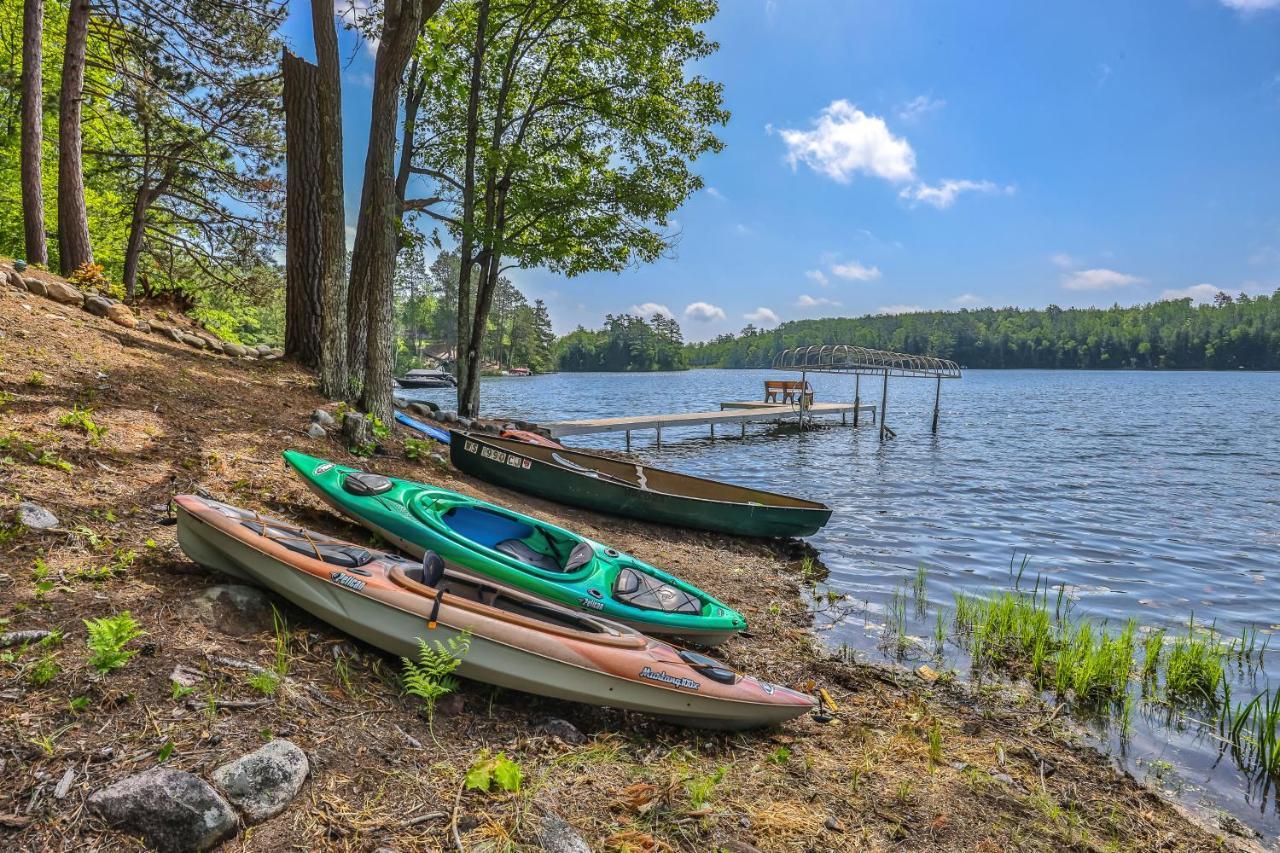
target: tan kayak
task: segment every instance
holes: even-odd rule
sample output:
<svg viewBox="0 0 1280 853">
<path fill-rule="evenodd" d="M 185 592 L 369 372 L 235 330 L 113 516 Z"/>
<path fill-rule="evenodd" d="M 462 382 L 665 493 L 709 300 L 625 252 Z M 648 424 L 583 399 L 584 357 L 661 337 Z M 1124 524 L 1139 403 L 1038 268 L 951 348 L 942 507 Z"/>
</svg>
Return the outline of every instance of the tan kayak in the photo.
<svg viewBox="0 0 1280 853">
<path fill-rule="evenodd" d="M 550 697 L 644 712 L 687 726 L 721 729 L 742 729 L 781 723 L 813 709 L 816 702 L 808 695 L 739 674 L 709 657 L 668 645 L 620 624 L 555 605 L 520 592 L 444 570 L 443 562 L 429 558 L 421 563 L 338 540 L 280 520 L 196 496 L 178 496 L 178 537 L 181 547 L 195 562 L 269 589 L 339 629 L 389 653 L 409 657 L 417 656 L 419 639 L 445 641 L 466 631 L 472 639 L 457 673 L 474 680 Z"/>
</svg>

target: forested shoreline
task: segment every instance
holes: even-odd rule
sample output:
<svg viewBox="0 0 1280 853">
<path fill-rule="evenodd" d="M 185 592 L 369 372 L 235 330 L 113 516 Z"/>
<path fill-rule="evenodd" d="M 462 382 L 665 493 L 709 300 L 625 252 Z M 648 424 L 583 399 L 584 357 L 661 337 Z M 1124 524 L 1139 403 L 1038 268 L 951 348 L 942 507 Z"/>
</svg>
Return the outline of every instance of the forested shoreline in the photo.
<svg viewBox="0 0 1280 853">
<path fill-rule="evenodd" d="M 791 347 L 821 344 L 847 344 L 947 358 L 969 368 L 1110 369 L 1280 369 L 1280 293 L 1269 296 L 1229 295 L 1221 292 L 1212 304 L 1196 305 L 1189 299 L 1168 300 L 1132 307 L 1045 309 L 989 308 L 791 321 L 769 331 L 749 326 L 741 332 L 685 345 L 684 355 L 690 367 L 769 368 L 776 353 Z"/>
</svg>

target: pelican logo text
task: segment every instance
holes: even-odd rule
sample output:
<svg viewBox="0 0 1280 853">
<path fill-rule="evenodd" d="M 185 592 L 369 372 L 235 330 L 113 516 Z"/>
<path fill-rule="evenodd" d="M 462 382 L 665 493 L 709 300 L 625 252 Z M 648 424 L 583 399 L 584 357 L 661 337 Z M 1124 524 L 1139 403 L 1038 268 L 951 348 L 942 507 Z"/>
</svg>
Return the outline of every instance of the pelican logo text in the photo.
<svg viewBox="0 0 1280 853">
<path fill-rule="evenodd" d="M 579 599 L 580 606 L 596 610 L 603 610 L 605 605 L 601 602 L 587 597 L 583 597 Z"/>
<path fill-rule="evenodd" d="M 639 673 L 640 677 L 695 691 L 700 689 L 700 683 L 692 679 L 683 677 L 670 675 L 664 671 L 655 671 L 646 665 Z"/>
<path fill-rule="evenodd" d="M 314 470 L 313 475 L 318 475 L 323 474 L 330 470 L 334 467 L 334 463 L 326 462 L 318 466 Z"/>
<path fill-rule="evenodd" d="M 333 571 L 330 575 L 332 581 L 353 590 L 358 591 L 362 590 L 366 586 L 365 582 L 359 579 L 338 571 Z"/>
</svg>

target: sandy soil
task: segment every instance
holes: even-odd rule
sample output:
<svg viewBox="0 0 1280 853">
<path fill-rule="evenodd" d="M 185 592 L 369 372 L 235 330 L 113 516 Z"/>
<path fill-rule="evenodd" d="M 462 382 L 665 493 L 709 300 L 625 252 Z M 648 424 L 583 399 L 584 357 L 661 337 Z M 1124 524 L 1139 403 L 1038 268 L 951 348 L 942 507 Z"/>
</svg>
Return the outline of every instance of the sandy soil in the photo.
<svg viewBox="0 0 1280 853">
<path fill-rule="evenodd" d="M 311 440 L 303 432 L 312 409 L 331 405 L 314 394 L 312 376 L 287 362 L 238 362 L 138 332 L 0 285 L 0 549 L 0 631 L 59 628 L 66 636 L 59 646 L 10 650 L 0 667 L 0 846 L 11 850 L 127 849 L 139 843 L 101 826 L 85 809 L 86 797 L 104 784 L 158 763 L 202 774 L 275 736 L 289 737 L 311 755 L 314 773 L 288 811 L 228 841 L 226 850 L 453 848 L 452 813 L 464 849 L 534 849 L 542 816 L 555 812 L 599 850 L 1085 849 L 1206 850 L 1245 845 L 1193 820 L 1073 741 L 1070 726 L 1036 703 L 970 695 L 961 687 L 922 683 L 908 673 L 832 660 L 811 633 L 796 549 L 618 520 L 557 506 L 461 479 L 444 466 L 406 461 L 394 435 L 383 458 L 359 461 L 331 438 Z M 468 682 L 437 714 L 432 735 L 416 701 L 400 694 L 395 661 L 284 605 L 291 686 L 265 698 L 220 657 L 268 665 L 277 641 L 268 618 L 229 634 L 200 619 L 192 597 L 223 580 L 187 561 L 164 520 L 171 495 L 192 491 L 293 518 L 318 529 L 367 543 L 367 535 L 323 509 L 282 467 L 278 452 L 289 447 L 489 498 L 583 532 L 686 577 L 747 614 L 752 632 L 720 650 L 734 666 L 801 689 L 825 687 L 840 708 L 829 724 L 806 718 L 775 731 L 724 736 L 684 731 L 629 714 L 543 700 Z M 130 611 L 147 631 L 137 658 L 102 678 L 88 666 L 83 619 Z M 465 771 L 484 750 L 503 751 L 523 768 L 519 794 L 459 793 Z M 57 513 L 59 529 L 41 534 L 8 527 L 18 500 L 32 500 Z M 57 421 L 76 406 L 107 430 L 98 440 Z M 175 698 L 169 675 L 179 665 L 207 675 L 190 694 Z M 567 719 L 587 736 L 580 745 L 544 733 L 547 716 Z M 60 668 L 50 682 L 35 687 L 31 673 L 46 655 Z M 69 768 L 75 777 L 61 800 L 53 790 Z"/>
</svg>

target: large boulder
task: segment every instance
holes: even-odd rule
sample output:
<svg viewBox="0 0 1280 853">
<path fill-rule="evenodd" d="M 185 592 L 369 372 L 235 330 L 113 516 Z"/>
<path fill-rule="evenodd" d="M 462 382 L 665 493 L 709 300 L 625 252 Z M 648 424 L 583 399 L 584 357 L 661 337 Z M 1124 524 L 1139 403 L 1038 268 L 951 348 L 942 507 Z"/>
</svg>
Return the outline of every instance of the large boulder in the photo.
<svg viewBox="0 0 1280 853">
<path fill-rule="evenodd" d="M 44 283 L 46 297 L 63 304 L 79 306 L 84 303 L 84 296 L 81 291 L 67 283 L 56 281 Z"/>
<path fill-rule="evenodd" d="M 211 775 L 212 781 L 243 814 L 247 823 L 256 823 L 278 815 L 299 792 L 309 772 L 309 764 L 305 753 L 290 740 L 276 739 L 255 751 L 215 769 Z"/>
<path fill-rule="evenodd" d="M 166 768 L 155 768 L 128 777 L 93 794 L 88 800 L 88 807 L 109 824 L 132 834 L 140 835 L 149 846 L 160 851 L 201 851 L 209 849 L 235 832 L 238 825 L 236 814 L 211 785 L 193 774 Z"/>
<path fill-rule="evenodd" d="M 86 295 L 84 299 L 83 307 L 86 312 L 98 317 L 107 317 L 112 304 L 111 300 L 98 295 Z"/>
<path fill-rule="evenodd" d="M 135 328 L 137 324 L 136 318 L 132 311 L 124 304 L 116 302 L 109 305 L 106 317 L 116 324 L 131 329 Z"/>
<path fill-rule="evenodd" d="M 22 279 L 25 289 L 31 293 L 42 297 L 47 295 L 46 285 L 42 280 L 32 277 L 27 277 Z"/>
<path fill-rule="evenodd" d="M 201 622 L 226 634 L 237 636 L 247 636 L 272 629 L 273 624 L 271 600 L 263 590 L 252 586 L 237 584 L 219 584 L 205 589 L 193 595 L 191 601 L 196 616 Z"/>
</svg>

